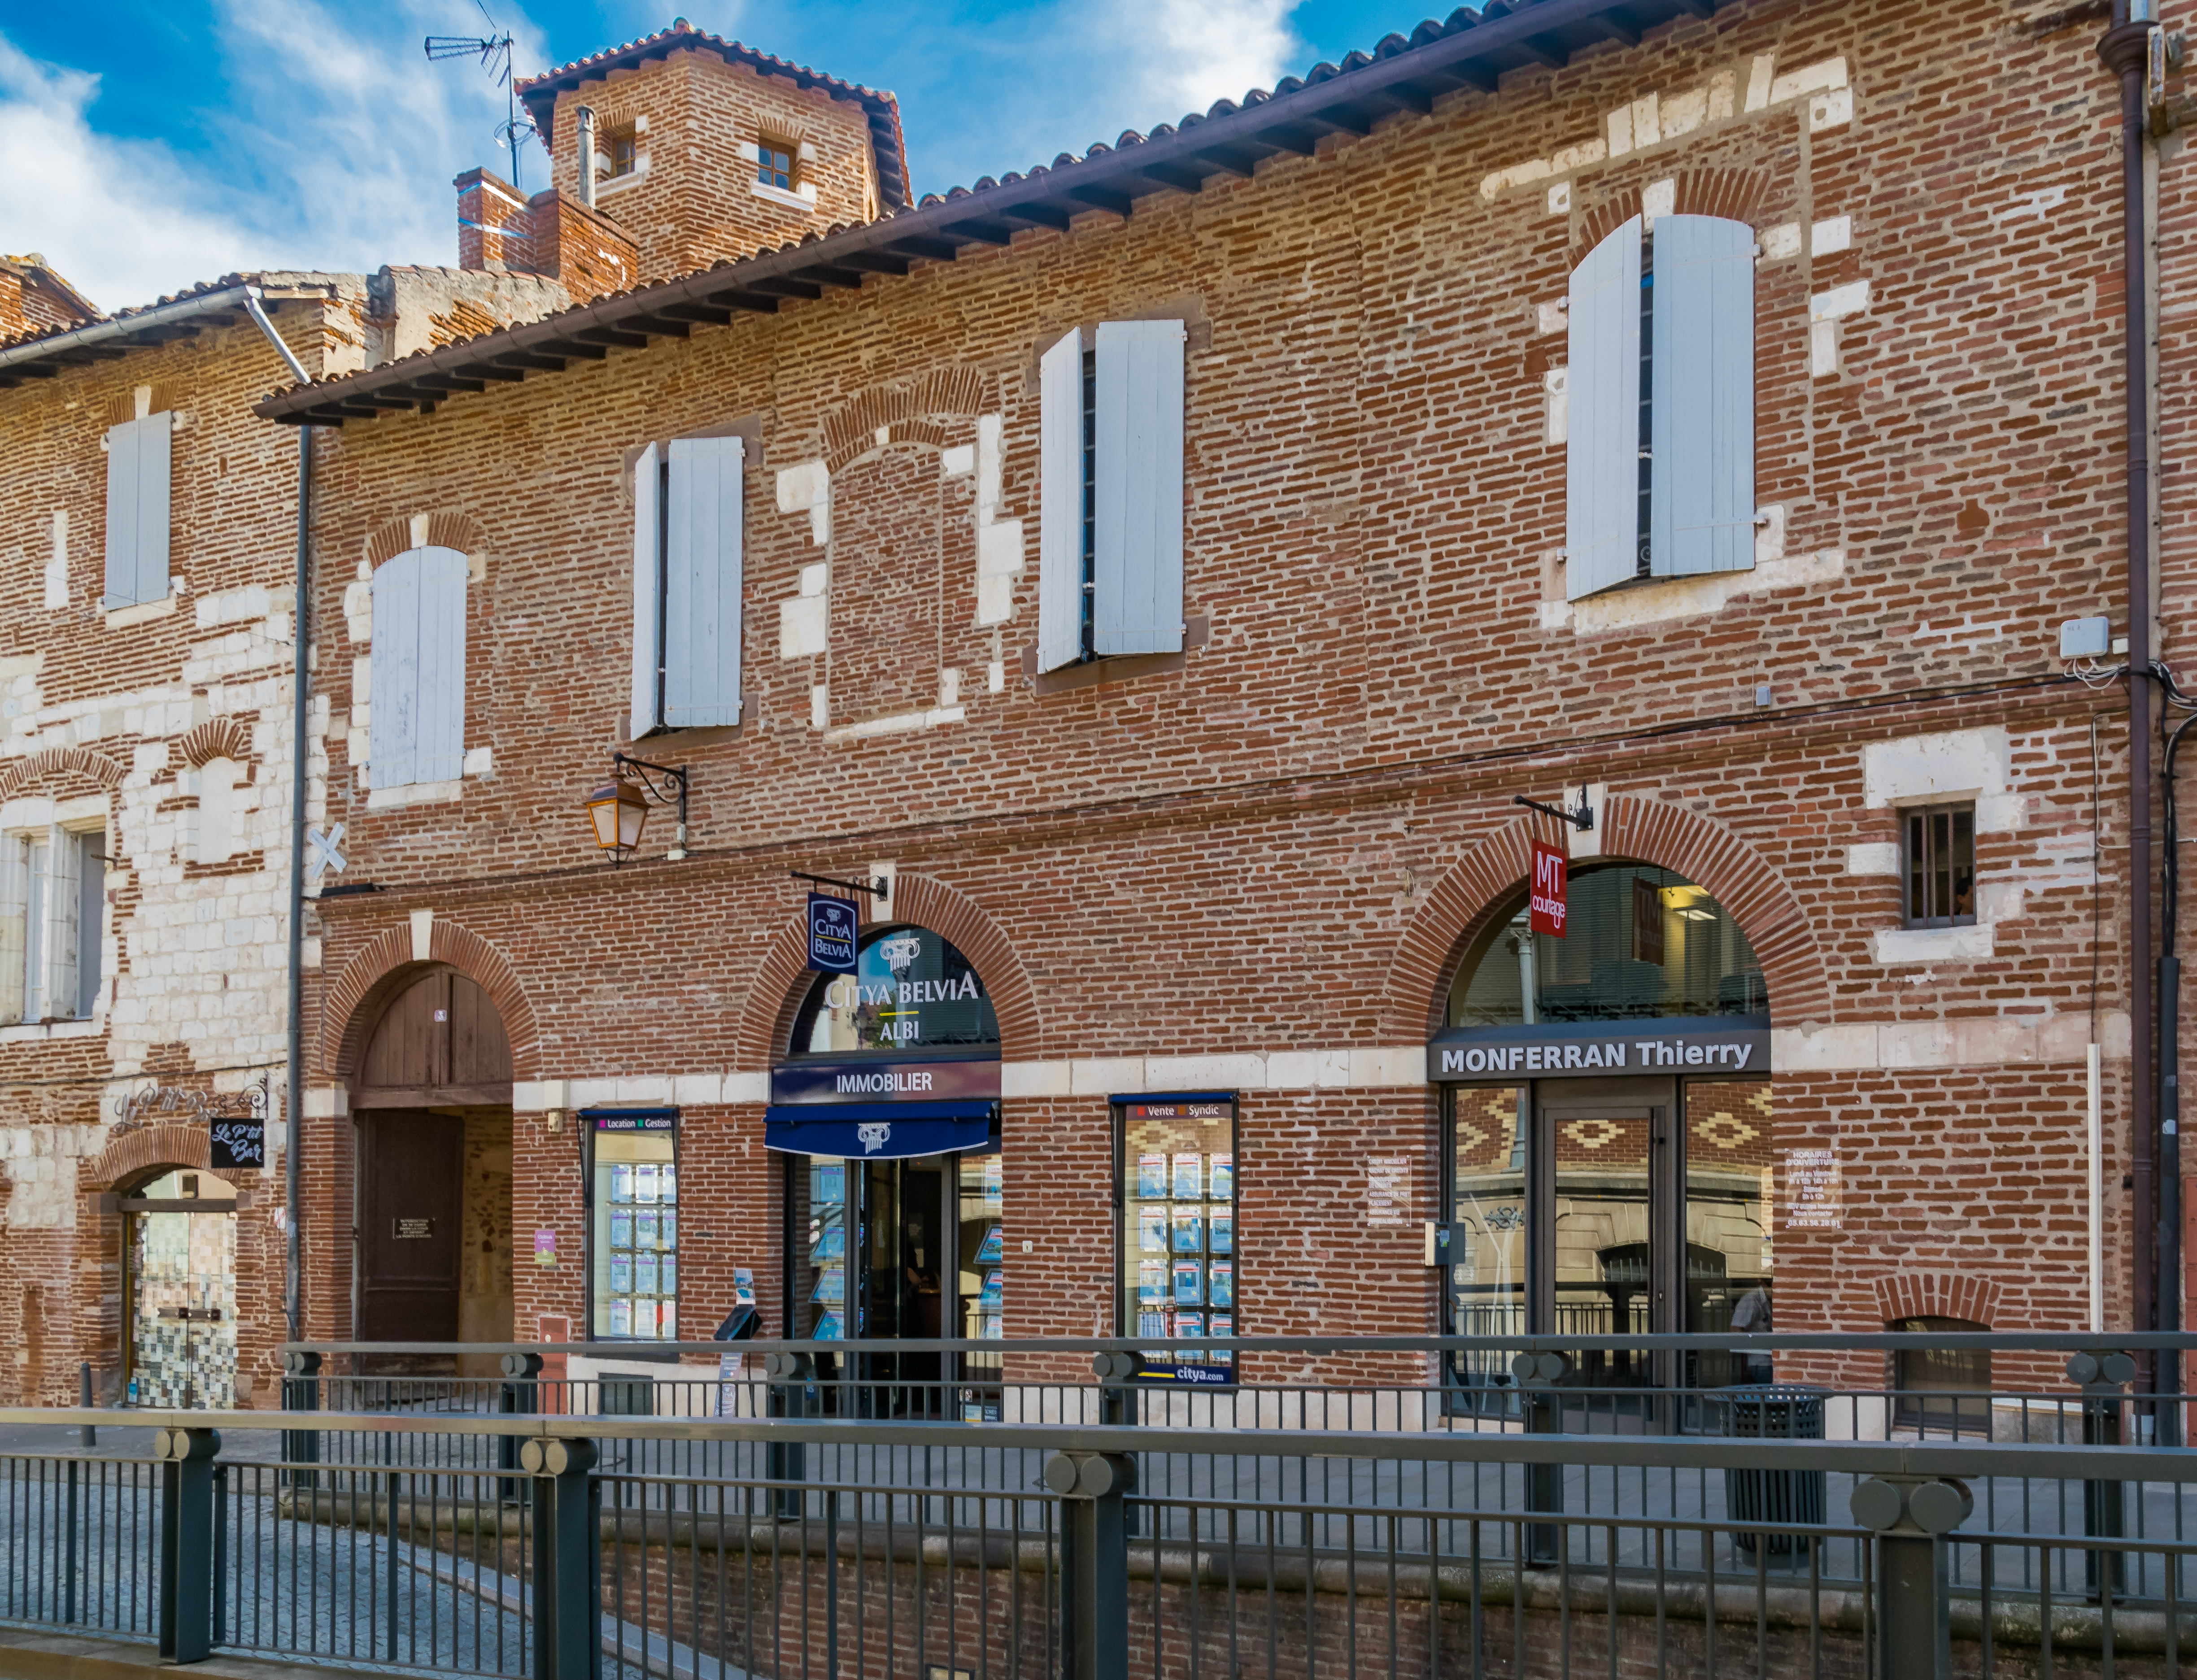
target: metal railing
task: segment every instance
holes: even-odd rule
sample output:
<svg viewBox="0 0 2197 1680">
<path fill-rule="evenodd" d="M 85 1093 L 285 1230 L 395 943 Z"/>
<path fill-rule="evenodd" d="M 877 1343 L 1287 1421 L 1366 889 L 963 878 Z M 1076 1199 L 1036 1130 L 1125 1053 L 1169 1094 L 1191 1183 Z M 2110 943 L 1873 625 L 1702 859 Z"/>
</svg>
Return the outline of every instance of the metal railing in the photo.
<svg viewBox="0 0 2197 1680">
<path fill-rule="evenodd" d="M 2110 1444 L 2133 1405 L 2092 1347 L 2090 1385 L 2038 1395 L 2078 1426 L 2049 1441 L 1922 1434 L 1880 1440 L 1780 1439 L 1830 1391 L 1724 1395 L 1715 1430 L 1610 1428 L 1611 1412 L 1568 1407 L 1559 1350 L 1518 1349 L 1519 1416 L 1432 1410 L 1388 1428 L 1218 1427 L 1140 1405 L 1117 1347 L 1099 1347 L 1091 1383 L 1029 1372 L 1052 1395 L 1087 1387 L 1119 1421 L 978 1423 L 816 1413 L 812 1348 L 770 1346 L 750 1405 L 744 1371 L 728 1416 L 507 1411 L 504 1387 L 409 1375 L 371 1411 L 311 1405 L 368 1394 L 373 1373 L 297 1371 L 288 1413 L 0 1412 L 0 1622 L 154 1642 L 179 1661 L 220 1648 L 396 1671 L 691 1680 L 820 1675 L 1411 1675 L 1608 1671 L 1909 1674 L 2176 1665 L 2189 1586 L 2197 1451 Z M 1325 1341 L 1236 1348 L 1249 1376 L 1254 1354 L 1361 1361 L 1397 1347 Z M 1052 1361 L 1084 1347 L 1006 1344 L 1006 1361 Z M 1634 1414 L 1637 1426 L 1711 1416 L 1676 1404 Z M 1275 1385 L 1315 1421 L 1317 1383 Z M 104 1450 L 70 1450 L 96 1417 Z"/>
</svg>

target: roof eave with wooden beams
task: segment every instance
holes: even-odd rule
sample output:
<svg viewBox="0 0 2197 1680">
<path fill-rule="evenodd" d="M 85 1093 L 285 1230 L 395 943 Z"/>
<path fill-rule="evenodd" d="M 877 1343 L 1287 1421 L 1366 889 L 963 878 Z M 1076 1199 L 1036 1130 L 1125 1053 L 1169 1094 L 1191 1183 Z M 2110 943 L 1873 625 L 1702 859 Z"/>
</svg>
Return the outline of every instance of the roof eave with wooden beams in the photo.
<svg viewBox="0 0 2197 1680">
<path fill-rule="evenodd" d="M 1261 159 L 1283 154 L 1311 155 L 1324 134 L 1362 135 L 1393 112 L 1427 113 L 1439 96 L 1469 90 L 1491 94 L 1508 71 L 1565 65 L 1580 50 L 1632 38 L 1683 16 L 1707 17 L 1747 0 L 1495 0 L 1476 20 L 1460 11 L 1448 26 L 1423 26 L 1414 43 L 1392 36 L 1371 60 L 1236 107 L 1226 102 L 1176 128 L 1000 182 L 985 182 L 869 223 L 642 288 L 345 377 L 278 392 L 255 406 L 261 416 L 290 424 L 333 426 L 400 408 L 431 413 L 476 381 L 504 381 L 562 369 L 572 359 L 603 360 L 612 345 L 629 346 L 751 313 L 774 313 L 785 298 L 817 299 L 832 288 L 858 288 L 872 277 L 906 274 L 915 261 L 951 262 L 965 247 L 1007 245 L 1022 228 L 1065 229 L 1075 216 L 1100 209 L 1128 217 L 1135 200 L 1162 192 L 1198 192 L 1214 177 L 1247 177 Z"/>
</svg>

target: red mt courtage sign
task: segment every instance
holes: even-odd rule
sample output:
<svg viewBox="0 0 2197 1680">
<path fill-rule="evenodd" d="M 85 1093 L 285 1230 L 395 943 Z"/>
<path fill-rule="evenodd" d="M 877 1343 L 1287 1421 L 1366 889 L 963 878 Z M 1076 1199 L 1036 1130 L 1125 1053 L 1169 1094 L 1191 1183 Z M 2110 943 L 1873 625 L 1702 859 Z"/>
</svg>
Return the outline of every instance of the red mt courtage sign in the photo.
<svg viewBox="0 0 2197 1680">
<path fill-rule="evenodd" d="M 1564 852 L 1539 840 L 1533 841 L 1529 906 L 1530 930 L 1558 937 L 1564 937 L 1567 918 L 1568 858 Z"/>
</svg>

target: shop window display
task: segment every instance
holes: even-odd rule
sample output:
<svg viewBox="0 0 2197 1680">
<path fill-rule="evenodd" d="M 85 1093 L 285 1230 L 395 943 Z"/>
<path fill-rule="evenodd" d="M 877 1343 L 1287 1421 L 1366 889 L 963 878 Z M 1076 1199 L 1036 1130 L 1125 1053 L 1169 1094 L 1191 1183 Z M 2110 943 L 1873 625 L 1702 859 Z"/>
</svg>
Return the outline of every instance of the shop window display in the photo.
<svg viewBox="0 0 2197 1680">
<path fill-rule="evenodd" d="M 598 1340 L 675 1341 L 678 1340 L 678 1206 L 675 1122 L 667 1116 L 594 1115 L 591 1247 L 593 1335 Z"/>
<path fill-rule="evenodd" d="M 1130 1103 L 1121 1105 L 1120 1162 L 1122 1222 L 1120 1319 L 1124 1335 L 1153 1338 L 1152 1352 L 1180 1359 L 1230 1363 L 1229 1353 L 1200 1349 L 1199 1341 L 1242 1333 L 1237 1316 L 1238 1275 L 1234 1106 L 1230 1101 Z"/>
</svg>

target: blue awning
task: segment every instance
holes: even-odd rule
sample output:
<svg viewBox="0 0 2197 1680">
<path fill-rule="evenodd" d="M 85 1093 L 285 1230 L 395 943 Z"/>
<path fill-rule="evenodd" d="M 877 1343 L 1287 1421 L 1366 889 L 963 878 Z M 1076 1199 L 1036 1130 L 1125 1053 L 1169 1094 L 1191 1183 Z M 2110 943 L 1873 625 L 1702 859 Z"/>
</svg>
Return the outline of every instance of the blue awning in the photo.
<svg viewBox="0 0 2197 1680">
<path fill-rule="evenodd" d="M 851 1158 L 906 1158 L 952 1152 L 982 1152 L 993 1147 L 992 1118 L 997 1104 L 988 1101 L 772 1105 L 766 1109 L 766 1147 L 782 1152 Z"/>
</svg>

